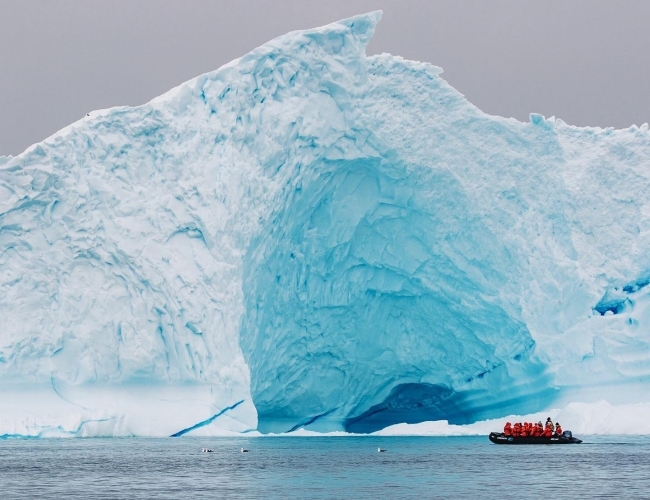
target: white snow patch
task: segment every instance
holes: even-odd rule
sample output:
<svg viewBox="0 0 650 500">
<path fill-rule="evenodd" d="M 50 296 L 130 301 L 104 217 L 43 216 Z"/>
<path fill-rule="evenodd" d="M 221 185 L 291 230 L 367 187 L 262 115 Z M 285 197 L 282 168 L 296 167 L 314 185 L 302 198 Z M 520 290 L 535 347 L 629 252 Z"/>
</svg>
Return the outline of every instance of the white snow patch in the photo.
<svg viewBox="0 0 650 500">
<path fill-rule="evenodd" d="M 486 435 L 492 432 L 501 432 L 506 422 L 545 422 L 547 417 L 551 417 L 554 422 L 559 422 L 564 430 L 570 430 L 576 435 L 650 435 L 650 403 L 645 403 L 626 405 L 612 405 L 604 400 L 593 403 L 571 403 L 561 409 L 553 409 L 526 415 L 511 415 L 501 418 L 488 420 L 466 425 L 451 425 L 446 421 L 423 422 L 416 424 L 396 424 L 374 433 L 373 435 L 390 436 L 453 436 Z"/>
</svg>

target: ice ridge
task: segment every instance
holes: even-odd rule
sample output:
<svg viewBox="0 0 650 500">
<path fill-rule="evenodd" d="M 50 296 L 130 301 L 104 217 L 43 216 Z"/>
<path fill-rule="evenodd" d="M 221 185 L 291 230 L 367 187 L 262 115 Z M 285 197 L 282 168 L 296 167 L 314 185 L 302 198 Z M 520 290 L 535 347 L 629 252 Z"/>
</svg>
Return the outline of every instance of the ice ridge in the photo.
<svg viewBox="0 0 650 500">
<path fill-rule="evenodd" d="M 646 402 L 650 378 L 650 136 L 647 125 L 621 130 L 576 127 L 532 113 L 529 124 L 484 114 L 441 78 L 441 68 L 385 54 L 367 57 L 364 51 L 382 14 L 372 12 L 320 28 L 286 34 L 215 71 L 199 76 L 142 106 L 96 111 L 16 157 L 0 158 L 0 387 L 6 404 L 0 417 L 0 435 L 38 436 L 46 428 L 76 433 L 81 421 L 102 421 L 83 428 L 81 435 L 135 435 L 214 434 L 245 431 L 284 432 L 304 427 L 314 430 L 370 432 L 398 423 L 445 420 L 453 425 L 531 412 L 576 401 L 627 404 Z"/>
<path fill-rule="evenodd" d="M 192 431 L 202 427 L 205 427 L 211 424 L 218 418 L 227 412 L 234 409 L 238 406 L 245 402 L 241 400 L 230 406 L 223 409 L 208 419 L 202 421 L 192 426 L 177 432 L 171 435 L 170 437 L 180 437 Z"/>
</svg>

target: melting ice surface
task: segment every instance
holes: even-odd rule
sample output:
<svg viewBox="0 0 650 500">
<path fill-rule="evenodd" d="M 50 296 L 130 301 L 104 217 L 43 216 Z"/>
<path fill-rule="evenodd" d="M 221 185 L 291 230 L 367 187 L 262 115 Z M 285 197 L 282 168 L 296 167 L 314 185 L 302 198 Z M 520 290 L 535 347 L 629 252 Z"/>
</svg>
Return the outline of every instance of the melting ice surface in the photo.
<svg viewBox="0 0 650 500">
<path fill-rule="evenodd" d="M 201 75 L 143 106 L 96 111 L 18 156 L 0 158 L 0 435 L 158 435 L 297 430 L 372 432 L 394 424 L 444 420 L 453 425 L 533 412 L 577 402 L 621 405 L 647 402 L 650 381 L 650 135 L 647 124 L 623 130 L 575 127 L 534 114 L 528 123 L 484 114 L 442 79 L 438 67 L 385 54 L 368 57 L 364 52 L 381 14 L 370 13 L 317 29 L 286 34 L 213 72 Z"/>
</svg>

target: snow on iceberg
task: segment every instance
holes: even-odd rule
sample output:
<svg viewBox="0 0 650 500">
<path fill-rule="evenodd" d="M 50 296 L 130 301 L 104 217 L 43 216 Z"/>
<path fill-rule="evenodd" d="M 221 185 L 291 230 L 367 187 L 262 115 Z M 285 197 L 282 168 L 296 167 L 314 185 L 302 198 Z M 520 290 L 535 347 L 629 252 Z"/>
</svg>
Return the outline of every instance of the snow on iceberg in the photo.
<svg viewBox="0 0 650 500">
<path fill-rule="evenodd" d="M 1 158 L 0 175 L 0 395 L 12 407 L 0 417 L 0 435 L 160 435 L 240 432 L 256 428 L 266 433 L 303 429 L 369 433 L 393 424 L 440 420 L 458 424 L 537 411 L 573 401 L 646 402 L 650 376 L 650 140 L 647 125 L 621 130 L 574 127 L 533 114 L 529 123 L 485 115 L 442 79 L 438 67 L 385 54 L 368 57 L 364 52 L 381 14 L 372 12 L 317 29 L 286 34 L 215 71 L 199 76 L 143 106 L 96 111 L 16 157 Z"/>
<path fill-rule="evenodd" d="M 545 422 L 547 417 L 551 417 L 553 421 L 561 423 L 565 430 L 570 430 L 578 436 L 593 435 L 631 435 L 650 434 L 650 404 L 645 403 L 622 405 L 612 405 L 603 400 L 591 403 L 571 403 L 561 409 L 553 409 L 526 415 L 510 415 L 505 417 L 477 422 L 465 425 L 451 425 L 446 421 L 424 422 L 413 424 L 394 424 L 372 434 L 382 436 L 454 436 L 485 435 L 503 429 L 505 422 Z"/>
</svg>

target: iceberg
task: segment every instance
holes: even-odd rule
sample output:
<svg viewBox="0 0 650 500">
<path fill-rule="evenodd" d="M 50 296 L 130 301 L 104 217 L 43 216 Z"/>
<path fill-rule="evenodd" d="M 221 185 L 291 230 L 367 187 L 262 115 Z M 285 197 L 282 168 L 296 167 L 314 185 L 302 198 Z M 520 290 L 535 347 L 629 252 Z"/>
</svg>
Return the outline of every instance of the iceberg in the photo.
<svg viewBox="0 0 650 500">
<path fill-rule="evenodd" d="M 443 79 L 439 67 L 386 54 L 367 56 L 364 51 L 382 14 L 375 11 L 315 29 L 285 34 L 217 70 L 195 78 L 144 105 L 95 111 L 17 156 L 0 158 L 0 436 L 152 436 L 307 431 L 370 433 L 397 424 L 442 421 L 459 425 L 575 404 L 635 405 L 649 402 L 650 370 L 650 135 L 647 124 L 622 130 L 576 127 L 532 113 L 529 123 L 483 114 Z"/>
</svg>

